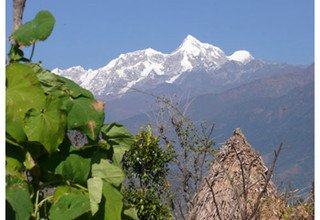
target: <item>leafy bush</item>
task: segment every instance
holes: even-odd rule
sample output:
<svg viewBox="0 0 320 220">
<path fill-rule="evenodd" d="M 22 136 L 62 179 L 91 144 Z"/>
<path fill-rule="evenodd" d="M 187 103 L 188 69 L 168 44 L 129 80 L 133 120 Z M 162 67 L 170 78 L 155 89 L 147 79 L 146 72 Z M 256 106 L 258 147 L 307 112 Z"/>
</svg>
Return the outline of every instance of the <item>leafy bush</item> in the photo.
<svg viewBox="0 0 320 220">
<path fill-rule="evenodd" d="M 7 218 L 14 219 L 91 219 L 137 219 L 136 212 L 133 208 L 123 205 L 123 196 L 120 190 L 125 176 L 120 163 L 124 154 L 133 142 L 133 138 L 126 128 L 118 124 L 104 125 L 104 106 L 103 102 L 96 100 L 90 91 L 82 88 L 72 81 L 54 74 L 37 64 L 28 62 L 20 48 L 32 45 L 37 41 L 44 40 L 51 34 L 55 20 L 49 11 L 41 11 L 36 15 L 35 19 L 23 25 L 10 36 L 14 42 L 9 54 L 10 63 L 6 67 L 6 202 Z M 71 130 L 76 130 L 88 136 L 88 144 L 77 148 L 71 144 L 67 134 Z"/>
<path fill-rule="evenodd" d="M 139 219 L 172 219 L 171 210 L 172 196 L 169 192 L 169 185 L 166 178 L 169 169 L 168 164 L 172 158 L 172 153 L 170 145 L 166 145 L 166 149 L 162 149 L 159 145 L 159 139 L 153 135 L 152 128 L 148 126 L 147 130 L 141 129 L 139 133 L 136 135 L 135 140 L 130 150 L 127 151 L 124 156 L 123 165 L 125 171 L 129 179 L 128 180 L 127 188 L 124 193 L 127 203 L 132 204 L 137 208 Z"/>
</svg>

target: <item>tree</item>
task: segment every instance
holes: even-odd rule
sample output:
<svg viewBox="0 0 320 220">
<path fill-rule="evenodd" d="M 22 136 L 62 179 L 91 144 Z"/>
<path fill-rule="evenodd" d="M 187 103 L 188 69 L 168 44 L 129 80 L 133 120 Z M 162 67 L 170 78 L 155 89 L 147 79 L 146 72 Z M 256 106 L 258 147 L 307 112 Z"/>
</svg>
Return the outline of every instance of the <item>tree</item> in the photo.
<svg viewBox="0 0 320 220">
<path fill-rule="evenodd" d="M 171 145 L 166 145 L 164 150 L 159 146 L 159 139 L 153 135 L 151 126 L 147 126 L 147 130 L 141 129 L 139 133 L 135 136 L 135 141 L 130 150 L 125 153 L 123 163 L 123 167 L 128 177 L 127 184 L 127 188 L 125 192 L 125 198 L 129 204 L 133 204 L 137 209 L 139 219 L 172 219 L 171 210 L 171 201 L 172 197 L 168 191 L 169 187 L 167 180 L 167 176 L 169 169 L 168 165 L 172 158 Z"/>
</svg>

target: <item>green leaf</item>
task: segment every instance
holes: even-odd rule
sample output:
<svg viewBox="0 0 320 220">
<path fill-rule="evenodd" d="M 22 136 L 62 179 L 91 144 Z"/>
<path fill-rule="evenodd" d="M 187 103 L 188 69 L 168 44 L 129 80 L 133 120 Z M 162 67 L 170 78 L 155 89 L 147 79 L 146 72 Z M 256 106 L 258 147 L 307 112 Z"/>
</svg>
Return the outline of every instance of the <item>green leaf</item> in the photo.
<svg viewBox="0 0 320 220">
<path fill-rule="evenodd" d="M 6 165 L 6 174 L 17 176 L 23 177 L 22 176 L 21 172 L 23 169 L 23 163 L 15 158 L 11 157 L 6 157 L 6 161 L 5 159 Z"/>
<path fill-rule="evenodd" d="M 85 213 L 90 211 L 90 202 L 88 196 L 81 193 L 80 193 L 72 192 L 74 193 L 65 194 L 60 197 L 52 206 L 49 213 L 50 219 L 55 220 L 71 220 L 76 218 L 80 216 Z"/>
<path fill-rule="evenodd" d="M 35 108 L 29 111 L 26 116 L 25 121 L 25 125 L 24 129 L 28 137 L 28 141 L 35 141 L 41 143 L 49 153 L 51 153 L 57 150 L 59 146 L 62 142 L 64 138 L 66 127 L 66 114 L 61 108 L 62 101 L 63 100 L 48 96 L 46 102 L 45 107 L 41 108 Z"/>
<path fill-rule="evenodd" d="M 113 146 L 114 153 L 112 159 L 115 165 L 121 167 L 121 161 L 125 152 L 128 151 L 134 142 L 134 139 L 129 130 L 122 125 L 115 123 L 113 123 L 109 125 L 105 125 L 101 128 L 101 132 L 103 137 L 107 142 Z"/>
<path fill-rule="evenodd" d="M 28 63 L 27 65 L 31 66 L 35 72 L 38 78 L 42 88 L 44 91 L 46 95 L 50 95 L 57 98 L 62 99 L 61 110 L 66 110 L 64 111 L 69 112 L 72 107 L 73 103 L 70 96 L 69 91 L 66 87 L 66 82 L 63 80 L 64 78 L 53 73 L 48 70 L 44 69 L 38 64 Z"/>
<path fill-rule="evenodd" d="M 85 184 L 87 180 L 90 170 L 90 164 L 91 160 L 90 159 L 86 159 L 80 156 L 75 154 L 71 154 L 71 155 L 67 157 L 65 161 L 61 162 L 58 166 L 55 171 L 55 174 L 59 174 L 63 176 L 66 179 L 76 183 Z"/>
<path fill-rule="evenodd" d="M 117 189 L 112 185 L 107 182 L 104 182 L 103 185 L 103 195 L 105 198 L 105 206 L 104 219 L 107 220 L 121 220 L 121 215 L 122 211 L 123 203 L 122 201 L 123 197 L 119 190 Z"/>
<path fill-rule="evenodd" d="M 103 125 L 104 119 L 104 111 L 102 107 L 102 109 L 98 106 L 100 102 L 95 100 L 84 97 L 80 97 L 78 98 L 73 100 L 73 105 L 68 115 L 68 129 L 73 130 L 79 130 L 84 132 L 90 139 L 95 140 L 96 140 L 100 131 L 101 126 Z"/>
<path fill-rule="evenodd" d="M 88 90 L 83 88 L 76 83 L 71 80 L 61 76 L 55 75 L 59 81 L 60 81 L 64 83 L 63 90 L 65 92 L 71 97 L 75 99 L 81 96 L 84 97 L 91 99 L 94 99 L 94 97 L 92 93 Z"/>
<path fill-rule="evenodd" d="M 24 121 L 25 115 L 27 111 L 33 108 L 40 108 L 45 102 L 45 96 L 42 89 L 38 79 L 35 73 L 32 68 L 23 64 L 15 63 L 7 66 L 6 71 L 6 132 L 13 138 L 17 141 L 24 141 L 27 139 L 25 133 L 23 129 L 24 125 Z"/>
<path fill-rule="evenodd" d="M 99 164 L 93 164 L 92 167 L 92 176 L 101 178 L 107 181 L 107 182 L 116 186 L 119 186 L 125 178 L 125 175 L 121 168 L 110 163 L 109 161 L 101 159 Z"/>
<path fill-rule="evenodd" d="M 43 10 L 45 11 L 42 11 L 38 12 L 34 19 L 26 23 L 21 26 L 14 32 L 13 32 L 11 37 L 22 47 L 30 46 L 32 44 L 38 41 L 43 41 L 49 37 L 53 29 L 55 23 L 55 19 L 53 15 L 48 11 Z"/>
<path fill-rule="evenodd" d="M 111 123 L 113 124 L 105 125 L 101 128 L 102 135 L 103 134 L 108 140 L 112 140 L 117 142 L 117 143 L 121 142 L 125 142 L 129 141 L 133 142 L 133 138 L 129 130 L 122 125 L 117 123 Z"/>
<path fill-rule="evenodd" d="M 13 145 L 9 143 L 6 143 L 6 174 L 14 176 L 19 177 L 22 179 L 25 177 L 23 171 L 24 168 L 23 163 L 25 159 L 25 153 L 23 149 L 21 147 Z"/>
<path fill-rule="evenodd" d="M 34 160 L 29 152 L 26 152 L 25 159 L 24 163 L 23 163 L 27 170 L 31 170 L 35 165 L 35 161 Z"/>
<path fill-rule="evenodd" d="M 102 179 L 95 177 L 88 179 L 87 183 L 89 194 L 91 211 L 93 215 L 98 212 L 99 207 L 99 203 L 101 202 L 102 195 L 102 191 L 103 183 Z"/>
<path fill-rule="evenodd" d="M 121 162 L 126 151 L 127 151 L 130 149 L 126 146 L 114 146 L 113 150 L 114 152 L 112 158 L 113 163 L 119 167 L 123 167 L 122 166 Z"/>
<path fill-rule="evenodd" d="M 57 186 L 53 194 L 53 202 L 56 202 L 62 195 L 67 194 L 71 192 L 71 186 L 67 185 L 59 185 L 61 186 Z"/>
<path fill-rule="evenodd" d="M 28 190 L 28 186 L 24 181 L 14 177 L 6 175 L 6 199 L 9 203 L 14 211 L 15 211 L 15 215 L 16 219 L 22 220 L 26 220 L 30 219 L 32 213 L 33 207 L 32 203 L 30 199 L 30 195 Z"/>
<path fill-rule="evenodd" d="M 40 68 L 42 67 L 36 64 L 32 64 L 32 68 L 34 69 L 41 84 L 42 88 L 46 94 L 50 94 L 52 95 L 54 94 L 59 97 L 60 96 L 62 96 L 66 94 L 63 90 L 63 89 L 65 82 L 58 77 L 54 74 L 47 70 Z"/>
</svg>

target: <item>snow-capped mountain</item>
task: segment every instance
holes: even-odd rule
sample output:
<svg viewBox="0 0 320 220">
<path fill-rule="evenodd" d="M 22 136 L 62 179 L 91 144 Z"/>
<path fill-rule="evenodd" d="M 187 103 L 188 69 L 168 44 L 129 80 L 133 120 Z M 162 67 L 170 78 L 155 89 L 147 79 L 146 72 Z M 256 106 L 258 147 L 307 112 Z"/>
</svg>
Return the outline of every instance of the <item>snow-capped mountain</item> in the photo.
<svg viewBox="0 0 320 220">
<path fill-rule="evenodd" d="M 237 61 L 241 63 L 246 64 L 253 60 L 254 58 L 248 51 L 244 50 L 240 50 L 235 52 L 230 56 L 228 56 L 229 60 Z"/>
<path fill-rule="evenodd" d="M 226 62 L 234 62 L 238 65 L 246 65 L 255 58 L 247 51 L 237 51 L 230 56 L 226 56 L 223 51 L 219 48 L 210 44 L 201 42 L 189 34 L 179 47 L 170 54 L 165 54 L 150 48 L 122 54 L 117 58 L 113 60 L 103 67 L 95 70 L 90 69 L 86 70 L 80 66 L 70 68 L 64 70 L 54 69 L 53 72 L 71 79 L 86 88 L 90 90 L 96 95 L 103 95 L 103 96 L 124 94 L 132 87 L 136 88 L 151 89 L 162 83 L 177 83 L 182 76 L 191 72 L 206 72 L 211 74 L 223 66 Z"/>
</svg>

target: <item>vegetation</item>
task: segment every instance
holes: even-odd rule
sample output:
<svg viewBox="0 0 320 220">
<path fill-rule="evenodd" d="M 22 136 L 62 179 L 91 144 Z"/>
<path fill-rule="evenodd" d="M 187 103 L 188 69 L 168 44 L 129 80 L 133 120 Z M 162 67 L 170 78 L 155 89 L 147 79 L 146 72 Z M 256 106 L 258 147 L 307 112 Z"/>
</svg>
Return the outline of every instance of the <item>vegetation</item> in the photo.
<svg viewBox="0 0 320 220">
<path fill-rule="evenodd" d="M 168 192 L 169 186 L 167 179 L 167 176 L 169 169 L 168 165 L 172 158 L 171 150 L 171 146 L 168 144 L 164 150 L 159 145 L 159 139 L 153 136 L 152 128 L 148 125 L 147 130 L 142 129 L 136 136 L 135 141 L 130 150 L 125 153 L 123 162 L 123 166 L 128 178 L 128 187 L 125 193 L 125 198 L 129 204 L 134 204 L 138 212 L 138 217 L 141 219 L 172 219 L 171 211 L 172 195 Z"/>
<path fill-rule="evenodd" d="M 283 200 L 287 201 L 287 205 L 284 211 L 284 212 L 283 216 L 285 220 L 299 220 L 301 219 L 310 220 L 314 219 L 314 208 L 315 210 L 314 201 L 314 184 L 312 184 L 311 189 L 307 196 L 303 196 L 303 194 L 298 195 L 300 190 L 296 190 L 286 191 L 283 196 Z"/>
<path fill-rule="evenodd" d="M 123 204 L 123 196 L 121 192 L 122 182 L 125 178 L 121 163 L 122 158 L 133 142 L 133 138 L 126 128 L 121 125 L 114 123 L 108 125 L 104 124 L 104 103 L 95 99 L 91 92 L 82 88 L 70 80 L 56 75 L 25 58 L 21 48 L 34 45 L 37 41 L 42 41 L 49 37 L 54 27 L 55 20 L 49 11 L 40 11 L 35 18 L 16 29 L 11 36 L 12 47 L 9 54 L 9 63 L 6 67 L 6 211 L 8 219 L 113 219 L 138 219 L 135 210 L 131 207 Z M 67 134 L 71 130 L 76 130 L 84 134 L 88 139 L 88 144 L 77 148 L 71 144 Z"/>
<path fill-rule="evenodd" d="M 204 181 L 206 174 L 210 167 L 213 160 L 213 157 L 217 151 L 214 148 L 214 142 L 212 139 L 212 135 L 214 127 L 213 125 L 209 126 L 205 123 L 196 124 L 186 115 L 188 103 L 182 109 L 181 105 L 165 97 L 157 97 L 160 106 L 160 110 L 157 120 L 157 127 L 160 140 L 166 145 L 171 146 L 172 155 L 170 175 L 171 190 L 173 195 L 173 214 L 176 219 L 187 219 L 190 211 L 193 209 L 193 197 L 199 190 Z"/>
</svg>

